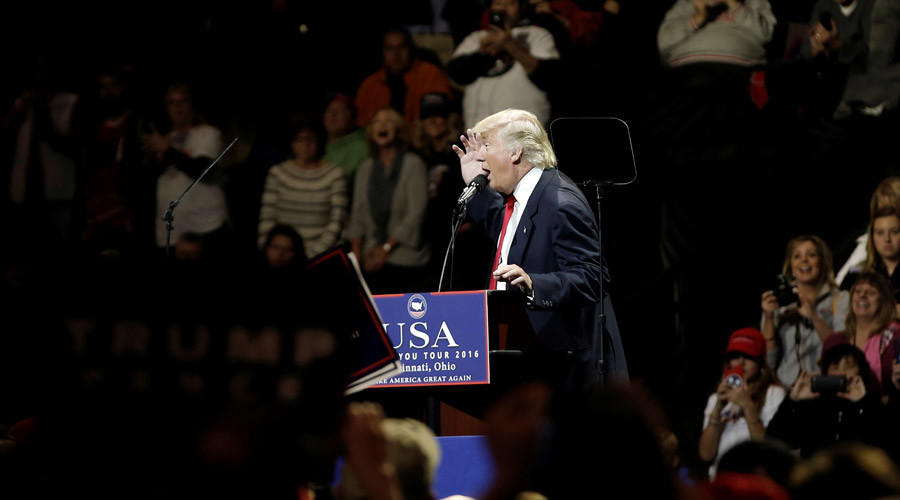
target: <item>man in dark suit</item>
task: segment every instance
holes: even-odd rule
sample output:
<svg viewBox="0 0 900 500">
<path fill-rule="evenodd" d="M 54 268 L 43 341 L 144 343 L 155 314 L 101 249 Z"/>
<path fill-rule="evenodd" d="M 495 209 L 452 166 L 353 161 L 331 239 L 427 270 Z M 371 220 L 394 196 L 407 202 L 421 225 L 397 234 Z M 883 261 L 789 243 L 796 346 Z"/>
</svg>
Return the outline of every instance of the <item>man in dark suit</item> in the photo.
<svg viewBox="0 0 900 500">
<path fill-rule="evenodd" d="M 530 320 L 540 343 L 562 369 L 559 375 L 563 390 L 581 390 L 597 382 L 600 374 L 591 340 L 599 324 L 599 302 L 601 298 L 601 280 L 608 279 L 601 257 L 596 222 L 588 202 L 576 185 L 556 168 L 556 157 L 545 130 L 535 116 L 527 111 L 508 109 L 483 119 L 461 137 L 463 148 L 452 146 L 460 158 L 463 179 L 468 184 L 480 173 L 487 177 L 489 186 L 469 202 L 468 211 L 476 222 L 482 224 L 497 246 L 489 288 L 504 289 L 515 286 L 525 294 Z M 604 291 L 604 309 L 607 316 L 604 353 L 607 363 L 605 374 L 609 380 L 627 382 L 627 367 L 611 303 Z"/>
</svg>

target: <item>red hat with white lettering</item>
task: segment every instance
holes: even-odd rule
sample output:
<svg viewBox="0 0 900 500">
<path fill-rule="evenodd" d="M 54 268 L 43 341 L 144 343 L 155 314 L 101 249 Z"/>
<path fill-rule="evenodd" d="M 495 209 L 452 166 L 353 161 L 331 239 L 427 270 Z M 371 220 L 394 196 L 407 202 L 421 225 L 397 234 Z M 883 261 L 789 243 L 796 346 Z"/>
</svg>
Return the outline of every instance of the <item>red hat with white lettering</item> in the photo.
<svg viewBox="0 0 900 500">
<path fill-rule="evenodd" d="M 760 331 L 755 328 L 743 328 L 733 332 L 730 337 L 725 353 L 726 355 L 730 353 L 742 353 L 754 358 L 763 358 L 766 354 L 766 342 Z"/>
</svg>

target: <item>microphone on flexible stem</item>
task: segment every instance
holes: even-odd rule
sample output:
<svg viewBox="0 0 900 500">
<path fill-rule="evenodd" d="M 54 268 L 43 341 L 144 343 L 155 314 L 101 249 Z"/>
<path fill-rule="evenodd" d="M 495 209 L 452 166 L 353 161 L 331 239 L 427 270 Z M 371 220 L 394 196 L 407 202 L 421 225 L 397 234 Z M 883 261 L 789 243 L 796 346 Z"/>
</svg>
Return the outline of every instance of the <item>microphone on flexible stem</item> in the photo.
<svg viewBox="0 0 900 500">
<path fill-rule="evenodd" d="M 438 292 L 443 291 L 443 284 L 448 262 L 450 263 L 450 274 L 452 280 L 452 274 L 453 260 L 452 256 L 454 252 L 456 236 L 466 216 L 466 206 L 469 201 L 487 185 L 488 181 L 485 175 L 480 174 L 475 177 L 463 191 L 457 202 L 457 206 L 453 211 L 453 217 L 451 236 L 445 255 L 438 287 Z"/>
<path fill-rule="evenodd" d="M 463 191 L 457 201 L 459 206 L 466 205 L 469 201 L 487 185 L 488 181 L 485 175 L 479 173 Z"/>
</svg>

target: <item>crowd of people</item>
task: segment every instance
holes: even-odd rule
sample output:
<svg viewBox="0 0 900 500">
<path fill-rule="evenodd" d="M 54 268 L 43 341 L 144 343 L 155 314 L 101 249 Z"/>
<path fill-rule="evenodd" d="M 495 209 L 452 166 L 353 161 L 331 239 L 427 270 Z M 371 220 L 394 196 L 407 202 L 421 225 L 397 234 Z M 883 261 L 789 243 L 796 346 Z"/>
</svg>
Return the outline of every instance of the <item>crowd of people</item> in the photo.
<svg viewBox="0 0 900 500">
<path fill-rule="evenodd" d="M 900 407 L 900 159 L 892 149 L 900 90 L 896 49 L 900 20 L 894 0 L 819 0 L 788 4 L 767 0 L 681 0 L 653 7 L 615 0 L 435 0 L 422 10 L 349 6 L 350 18 L 333 4 L 310 8 L 280 0 L 266 12 L 188 13 L 207 22 L 172 24 L 173 33 L 220 41 L 243 22 L 249 32 L 270 45 L 218 80 L 209 76 L 209 65 L 185 55 L 170 67 L 152 56 L 83 57 L 68 61 L 64 46 L 28 52 L 2 90 L 3 209 L 9 237 L 1 253 L 11 310 L 0 350 L 2 464 L 25 482 L 41 467 L 61 470 L 37 451 L 52 450 L 32 418 L 51 407 L 44 368 L 57 375 L 69 367 L 53 337 L 55 319 L 97 315 L 198 314 L 263 314 L 281 307 L 305 318 L 302 328 L 327 328 L 327 285 L 302 273 L 308 260 L 339 244 L 354 253 L 372 293 L 436 292 L 445 273 L 453 273 L 445 290 L 485 289 L 495 246 L 472 222 L 461 225 L 450 266 L 444 260 L 463 177 L 453 145 L 479 120 L 509 107 L 530 111 L 553 136 L 555 118 L 616 115 L 628 121 L 634 146 L 594 140 L 596 153 L 558 166 L 576 181 L 603 175 L 606 156 L 624 148 L 637 163 L 638 182 L 606 191 L 603 247 L 634 390 L 615 387 L 558 401 L 538 381 L 512 391 L 484 416 L 498 466 L 497 481 L 485 496 L 509 498 L 530 490 L 554 498 L 621 486 L 668 498 L 730 498 L 754 491 L 768 498 L 802 498 L 836 492 L 840 472 L 855 481 L 847 496 L 896 497 L 900 443 L 890 430 Z M 312 423 L 307 431 L 289 431 L 305 454 L 289 465 L 307 468 L 303 481 L 319 481 L 332 470 L 322 461 L 346 449 L 357 497 L 409 498 L 385 463 L 384 442 L 392 435 L 419 432 L 373 406 L 344 405 L 323 388 L 293 400 L 322 397 L 323 416 L 309 417 L 297 404 L 276 415 L 233 408 L 204 429 L 195 450 L 205 478 L 252 489 L 254 478 L 282 448 L 274 435 L 300 414 Z M 109 437 L 100 464 L 131 453 Z M 43 427 L 55 438 L 74 427 L 59 418 Z M 140 422 L 172 418 L 158 408 Z M 67 437 L 59 442 L 86 448 L 92 443 Z M 593 446 L 590 459 L 577 459 L 581 446 Z M 146 409 L 133 401 L 126 419 Z M 288 471 L 284 463 L 259 478 Z M 85 464 L 57 477 L 70 480 Z M 428 498 L 427 483 L 413 495 Z M 596 428 L 591 418 L 610 421 Z"/>
</svg>

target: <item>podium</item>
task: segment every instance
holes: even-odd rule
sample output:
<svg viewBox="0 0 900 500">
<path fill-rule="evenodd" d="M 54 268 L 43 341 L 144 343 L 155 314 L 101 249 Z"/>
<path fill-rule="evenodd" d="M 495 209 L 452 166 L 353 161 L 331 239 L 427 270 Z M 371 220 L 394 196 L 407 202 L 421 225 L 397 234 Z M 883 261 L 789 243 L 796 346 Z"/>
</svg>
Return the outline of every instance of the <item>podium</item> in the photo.
<svg viewBox="0 0 900 500">
<path fill-rule="evenodd" d="M 443 436 L 483 434 L 483 425 L 480 420 L 485 410 L 509 388 L 540 373 L 536 366 L 541 348 L 527 313 L 524 295 L 518 291 L 481 290 L 468 292 L 449 292 L 425 294 L 377 295 L 373 297 L 396 350 L 409 371 L 407 377 L 394 377 L 366 391 L 385 391 L 394 398 L 422 398 L 426 401 L 425 420 L 436 434 Z M 460 349 L 470 364 L 462 368 L 474 371 L 475 376 L 462 374 L 440 377 L 446 380 L 436 381 L 435 372 L 428 371 L 418 376 L 420 369 L 431 369 L 430 362 L 435 368 L 453 365 L 454 369 L 465 360 L 459 359 Z M 422 355 L 434 355 L 436 350 L 438 360 L 451 357 L 448 361 L 422 361 Z M 478 375 L 485 363 L 487 370 L 485 380 Z M 486 347 L 487 357 L 482 352 L 481 347 Z"/>
</svg>

